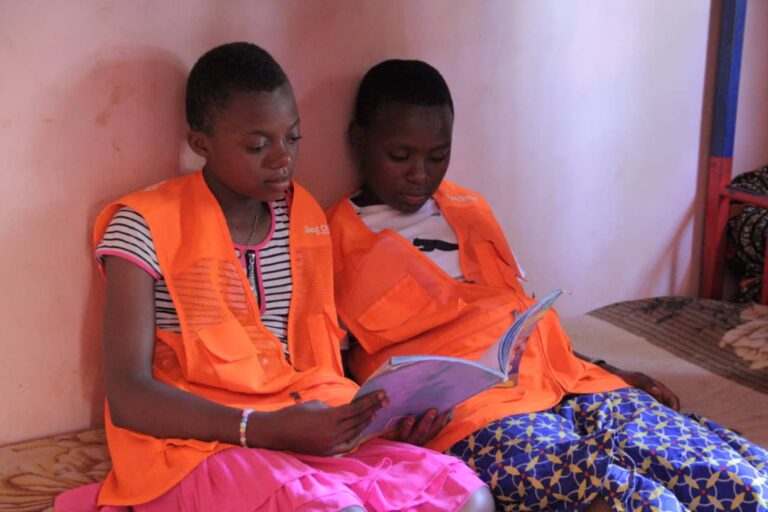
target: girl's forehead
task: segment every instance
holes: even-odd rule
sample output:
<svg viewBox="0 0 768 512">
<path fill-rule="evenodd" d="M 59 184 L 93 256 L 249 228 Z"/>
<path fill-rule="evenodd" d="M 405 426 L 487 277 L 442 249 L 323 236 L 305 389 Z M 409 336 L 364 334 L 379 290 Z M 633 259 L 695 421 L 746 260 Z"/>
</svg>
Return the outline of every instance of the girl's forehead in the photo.
<svg viewBox="0 0 768 512">
<path fill-rule="evenodd" d="M 240 130 L 246 130 L 256 125 L 264 125 L 264 128 L 271 127 L 289 126 L 295 123 L 298 118 L 296 103 L 291 88 L 286 84 L 272 91 L 235 91 L 231 93 L 225 106 L 217 112 L 216 124 L 223 127 Z"/>
<path fill-rule="evenodd" d="M 370 124 L 369 131 L 376 135 L 387 137 L 422 136 L 428 136 L 450 139 L 452 131 L 453 115 L 448 105 L 417 105 L 401 103 L 386 103 L 378 106 Z"/>
</svg>

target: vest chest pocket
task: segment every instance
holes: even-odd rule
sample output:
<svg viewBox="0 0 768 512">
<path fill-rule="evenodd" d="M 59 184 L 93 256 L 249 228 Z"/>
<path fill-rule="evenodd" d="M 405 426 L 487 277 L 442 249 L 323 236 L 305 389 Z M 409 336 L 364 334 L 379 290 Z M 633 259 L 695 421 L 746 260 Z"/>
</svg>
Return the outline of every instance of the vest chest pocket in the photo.
<svg viewBox="0 0 768 512">
<path fill-rule="evenodd" d="M 267 361 L 261 361 L 260 353 L 243 327 L 236 319 L 231 318 L 213 326 L 197 331 L 200 342 L 198 354 L 187 354 L 187 368 L 189 380 L 241 392 L 255 392 L 264 382 L 265 376 L 264 365 Z"/>
<path fill-rule="evenodd" d="M 440 326 L 457 318 L 466 305 L 461 299 L 451 294 L 444 298 L 434 297 L 412 276 L 407 275 L 375 301 L 358 316 L 357 320 L 366 329 L 393 342 L 401 342 L 407 340 L 433 328 Z"/>
</svg>

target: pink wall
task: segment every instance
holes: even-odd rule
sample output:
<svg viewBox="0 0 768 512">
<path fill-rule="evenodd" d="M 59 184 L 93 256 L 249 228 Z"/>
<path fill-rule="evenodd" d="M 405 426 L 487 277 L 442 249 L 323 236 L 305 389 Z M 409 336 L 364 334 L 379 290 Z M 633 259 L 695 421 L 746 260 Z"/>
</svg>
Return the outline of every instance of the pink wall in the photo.
<svg viewBox="0 0 768 512">
<path fill-rule="evenodd" d="M 622 2 L 586 0 L 576 5 L 554 0 L 532 2 L 440 0 L 229 1 L 193 0 L 182 2 L 83 0 L 63 3 L 38 0 L 0 2 L 0 61 L 6 65 L 0 84 L 0 148 L 4 177 L 0 200 L 3 293 L 0 314 L 4 326 L 0 355 L 0 443 L 81 428 L 100 421 L 102 398 L 99 341 L 102 285 L 90 259 L 89 230 L 98 208 L 119 195 L 200 164 L 183 145 L 182 93 L 185 74 L 196 57 L 215 44 L 242 38 L 267 47 L 289 71 L 299 102 L 304 134 L 299 176 L 326 204 L 354 185 L 343 135 L 356 82 L 367 67 L 387 57 L 423 58 L 441 68 L 452 87 L 458 108 L 451 178 L 487 194 L 530 277 L 531 288 L 539 293 L 560 285 L 573 292 L 560 305 L 564 313 L 578 313 L 618 299 L 691 291 L 692 256 L 698 249 L 692 241 L 709 5 L 698 0 L 629 0 Z"/>
</svg>

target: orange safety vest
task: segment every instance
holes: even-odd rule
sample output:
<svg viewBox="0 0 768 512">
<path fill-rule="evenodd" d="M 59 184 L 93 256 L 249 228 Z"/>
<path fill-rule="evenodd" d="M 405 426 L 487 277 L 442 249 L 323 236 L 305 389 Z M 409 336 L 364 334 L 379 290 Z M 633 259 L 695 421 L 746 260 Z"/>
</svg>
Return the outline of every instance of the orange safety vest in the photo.
<svg viewBox="0 0 768 512">
<path fill-rule="evenodd" d="M 154 379 L 231 407 L 269 411 L 295 404 L 291 394 L 298 391 L 302 400 L 321 400 L 333 406 L 350 402 L 358 387 L 343 376 L 339 345 L 343 333 L 338 326 L 332 288 L 331 243 L 324 213 L 307 191 L 294 182 L 290 216 L 290 256 L 293 286 L 288 323 L 288 341 L 291 363 L 285 360 L 280 342 L 260 321 L 259 308 L 235 253 L 226 220 L 219 205 L 204 180 L 200 171 L 124 197 L 104 209 L 96 220 L 93 243 L 98 244 L 117 209 L 126 206 L 141 214 L 150 228 L 159 263 L 180 320 L 181 334 L 157 328 L 153 367 Z M 232 445 L 188 439 L 160 439 L 114 426 L 106 410 L 106 430 L 113 467 L 102 488 L 98 504 L 133 505 L 147 502 L 164 494 L 207 457 Z"/>
<path fill-rule="evenodd" d="M 363 223 L 346 197 L 332 208 L 328 214 L 334 250 L 334 271 L 337 307 L 342 320 L 359 342 L 349 353 L 349 366 L 356 380 L 362 382 L 390 357 L 398 355 L 429 354 L 476 359 L 512 324 L 515 311 L 522 312 L 535 302 L 525 292 L 518 279 L 520 275 L 515 259 L 489 206 L 478 193 L 444 181 L 433 197 L 458 238 L 460 263 L 466 282 L 455 280 L 400 235 L 387 228 L 376 234 Z M 488 390 L 459 405 L 452 420 L 427 446 L 441 452 L 490 422 L 510 415 L 544 410 L 555 405 L 568 393 L 590 393 L 607 391 L 627 386 L 621 379 L 576 357 L 555 312 L 550 310 L 539 323 L 530 339 L 522 360 L 518 386 L 512 388 L 501 385 Z"/>
</svg>

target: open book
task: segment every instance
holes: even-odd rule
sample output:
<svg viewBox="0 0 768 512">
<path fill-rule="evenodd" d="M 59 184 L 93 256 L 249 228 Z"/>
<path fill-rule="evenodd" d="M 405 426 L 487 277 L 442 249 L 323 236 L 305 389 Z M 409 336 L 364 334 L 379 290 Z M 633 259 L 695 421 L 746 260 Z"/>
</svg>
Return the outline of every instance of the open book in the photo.
<svg viewBox="0 0 768 512">
<path fill-rule="evenodd" d="M 422 355 L 392 357 L 374 372 L 361 387 L 356 397 L 384 389 L 390 404 L 376 413 L 372 422 L 361 434 L 363 440 L 395 428 L 402 419 L 408 416 L 420 417 L 432 407 L 441 413 L 451 409 L 467 399 L 495 385 L 516 386 L 520 362 L 529 337 L 538 322 L 563 291 L 558 288 L 537 302 L 515 320 L 511 327 L 477 360 L 438 356 Z"/>
</svg>

